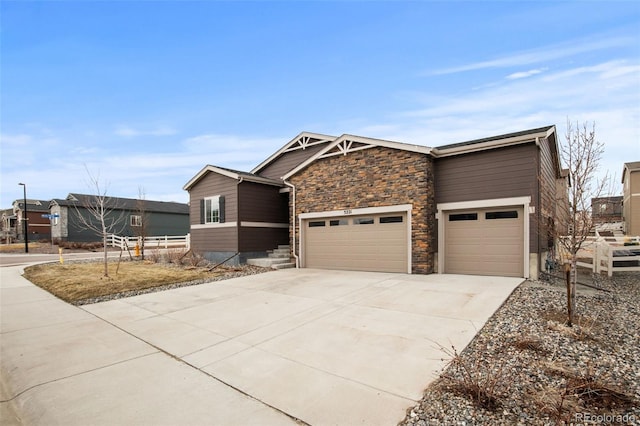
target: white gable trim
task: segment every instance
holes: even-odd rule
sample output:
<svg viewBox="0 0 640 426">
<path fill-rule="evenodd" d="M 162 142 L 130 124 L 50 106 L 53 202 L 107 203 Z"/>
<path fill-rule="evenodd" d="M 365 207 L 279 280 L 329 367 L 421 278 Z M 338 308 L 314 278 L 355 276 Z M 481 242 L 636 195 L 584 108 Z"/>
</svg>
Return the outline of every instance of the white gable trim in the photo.
<svg viewBox="0 0 640 426">
<path fill-rule="evenodd" d="M 327 135 L 309 132 L 302 132 L 295 137 L 268 158 L 253 169 L 252 168 L 251 173 L 257 173 L 285 152 L 289 152 L 307 148 L 312 146 L 326 143 L 335 140 L 335 136 L 331 136 Z M 310 142 L 311 139 L 319 139 L 314 142 Z"/>
<path fill-rule="evenodd" d="M 208 173 L 210 172 L 225 176 L 238 181 L 242 180 L 276 186 L 282 186 L 281 182 L 271 179 L 265 178 L 258 176 L 248 176 L 244 174 L 240 174 L 211 165 L 207 165 L 186 184 L 183 186 L 183 190 L 189 191 L 194 185 Z"/>
<path fill-rule="evenodd" d="M 281 178 L 285 180 L 307 167 L 314 162 L 319 159 L 340 155 L 346 155 L 351 152 L 378 147 L 383 147 L 401 150 L 426 154 L 430 154 L 433 148 L 419 145 L 414 145 L 390 141 L 344 134 L 304 162 L 299 165 Z"/>
</svg>

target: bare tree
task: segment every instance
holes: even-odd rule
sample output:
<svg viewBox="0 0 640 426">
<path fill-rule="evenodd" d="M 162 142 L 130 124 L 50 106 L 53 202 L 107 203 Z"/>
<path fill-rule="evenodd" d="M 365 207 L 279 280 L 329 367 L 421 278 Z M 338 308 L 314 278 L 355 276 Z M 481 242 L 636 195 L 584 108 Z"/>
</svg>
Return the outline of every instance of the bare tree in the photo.
<svg viewBox="0 0 640 426">
<path fill-rule="evenodd" d="M 568 171 L 569 181 L 567 211 L 561 215 L 567 220 L 565 237 L 557 239 L 569 258 L 571 276 L 568 288 L 569 312 L 568 324 L 572 325 L 575 312 L 575 300 L 577 277 L 577 262 L 579 253 L 594 228 L 594 221 L 591 212 L 591 199 L 599 197 L 603 194 L 609 180 L 607 173 L 603 178 L 598 179 L 598 170 L 604 151 L 604 144 L 596 139 L 595 123 L 590 124 L 585 123 L 580 127 L 577 122 L 574 126 L 568 119 L 565 140 L 561 147 L 560 152 L 561 159 Z"/>
<path fill-rule="evenodd" d="M 144 260 L 145 256 L 145 240 L 148 235 L 148 231 L 149 215 L 146 206 L 146 195 L 143 187 L 138 187 L 138 198 L 136 202 L 136 216 L 135 223 L 131 222 L 131 226 L 134 236 L 138 237 L 140 241 L 141 259 Z"/>
<path fill-rule="evenodd" d="M 88 215 L 82 214 L 77 205 L 74 205 L 75 210 L 82 228 L 92 231 L 102 239 L 104 254 L 104 277 L 109 277 L 108 268 L 108 252 L 107 239 L 109 234 L 121 232 L 126 224 L 126 218 L 125 211 L 119 209 L 115 202 L 111 197 L 107 196 L 107 184 L 101 186 L 99 175 L 94 177 L 85 165 L 89 179 L 88 184 L 96 194 L 81 200 L 82 206 L 88 213 Z"/>
</svg>

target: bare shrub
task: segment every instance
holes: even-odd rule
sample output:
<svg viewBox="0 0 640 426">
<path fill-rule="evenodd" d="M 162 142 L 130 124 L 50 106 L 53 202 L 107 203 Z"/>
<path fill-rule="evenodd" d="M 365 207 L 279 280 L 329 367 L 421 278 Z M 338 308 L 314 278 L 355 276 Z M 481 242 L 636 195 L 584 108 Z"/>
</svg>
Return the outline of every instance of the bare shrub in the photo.
<svg viewBox="0 0 640 426">
<path fill-rule="evenodd" d="M 182 248 L 176 248 L 174 249 L 170 249 L 166 251 L 166 259 L 168 263 L 172 263 L 177 265 L 181 265 L 183 259 L 187 253 L 186 249 Z"/>
<path fill-rule="evenodd" d="M 543 354 L 547 354 L 548 350 L 543 347 L 541 339 L 531 336 L 522 336 L 516 338 L 512 341 L 511 345 L 519 350 L 526 350 Z"/>
<path fill-rule="evenodd" d="M 473 361 L 466 359 L 459 354 L 453 345 L 451 350 L 441 348 L 451 358 L 440 378 L 440 385 L 445 389 L 457 394 L 470 398 L 478 407 L 490 410 L 497 410 L 501 405 L 500 401 L 510 386 L 510 380 L 504 368 L 504 361 L 500 361 L 497 365 L 491 366 L 478 357 Z"/>
<path fill-rule="evenodd" d="M 578 370 L 566 366 L 561 363 L 546 360 L 542 365 L 548 373 L 563 379 L 563 387 L 547 386 L 532 395 L 537 406 L 544 412 L 548 414 L 559 424 L 563 422 L 568 423 L 575 413 L 583 412 L 587 410 L 611 412 L 613 410 L 624 410 L 634 407 L 637 402 L 634 397 L 624 393 L 622 385 L 614 383 L 607 377 L 589 365 L 586 369 Z"/>
<path fill-rule="evenodd" d="M 159 248 L 155 248 L 157 249 L 151 249 L 147 255 L 145 258 L 153 263 L 160 263 L 162 260 L 162 254 Z"/>
</svg>

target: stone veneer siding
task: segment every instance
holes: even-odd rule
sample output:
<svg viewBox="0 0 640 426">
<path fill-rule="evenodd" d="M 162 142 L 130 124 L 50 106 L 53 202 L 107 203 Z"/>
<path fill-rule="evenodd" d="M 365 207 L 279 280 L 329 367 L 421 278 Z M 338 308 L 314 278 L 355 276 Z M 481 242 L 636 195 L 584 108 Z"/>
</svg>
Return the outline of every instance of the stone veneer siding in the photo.
<svg viewBox="0 0 640 426">
<path fill-rule="evenodd" d="M 299 231 L 298 215 L 302 213 L 363 208 L 407 204 L 412 204 L 411 230 L 412 262 L 412 272 L 423 274 L 434 273 L 434 253 L 437 249 L 435 240 L 436 224 L 435 218 L 434 173 L 432 157 L 424 154 L 382 147 L 376 147 L 317 160 L 288 180 L 296 187 L 296 211 L 290 227 L 290 239 L 295 226 L 296 244 L 293 248 L 298 255 Z"/>
</svg>

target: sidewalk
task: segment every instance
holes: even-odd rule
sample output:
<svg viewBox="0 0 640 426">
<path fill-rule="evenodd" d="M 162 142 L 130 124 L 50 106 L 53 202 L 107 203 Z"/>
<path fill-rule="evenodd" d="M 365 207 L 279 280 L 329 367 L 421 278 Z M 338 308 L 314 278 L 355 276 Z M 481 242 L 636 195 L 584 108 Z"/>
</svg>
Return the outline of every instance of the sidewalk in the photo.
<svg viewBox="0 0 640 426">
<path fill-rule="evenodd" d="M 4 425 L 88 425 L 110 425 L 125 424 L 148 425 L 252 424 L 261 425 L 287 425 L 296 424 L 291 418 L 261 402 L 249 397 L 90 313 L 61 301 L 22 278 L 22 267 L 3 267 L 0 271 L 0 423 Z"/>
</svg>

